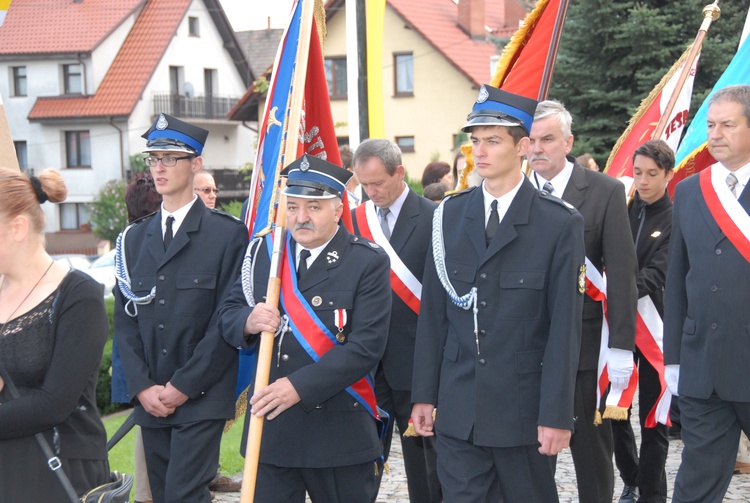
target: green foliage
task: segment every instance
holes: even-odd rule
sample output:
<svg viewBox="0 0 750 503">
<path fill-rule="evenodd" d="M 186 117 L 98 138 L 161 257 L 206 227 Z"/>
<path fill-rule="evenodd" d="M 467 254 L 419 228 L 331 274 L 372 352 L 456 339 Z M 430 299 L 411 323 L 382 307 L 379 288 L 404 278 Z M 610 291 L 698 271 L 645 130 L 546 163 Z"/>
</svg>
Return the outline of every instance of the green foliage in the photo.
<svg viewBox="0 0 750 503">
<path fill-rule="evenodd" d="M 108 240 L 114 248 L 116 239 L 119 234 L 127 225 L 127 211 L 124 198 L 126 183 L 122 180 L 111 180 L 104 185 L 97 196 L 94 202 L 90 204 L 92 229 L 97 237 Z"/>
<path fill-rule="evenodd" d="M 421 180 L 419 179 L 413 179 L 408 176 L 408 174 L 406 174 L 404 180 L 412 189 L 420 195 L 424 194 L 423 193 L 423 188 L 421 184 Z"/>
<path fill-rule="evenodd" d="M 113 313 L 114 315 L 114 298 L 110 297 L 105 299 L 105 307 L 107 312 L 109 329 L 108 340 L 105 345 L 96 388 L 96 397 L 97 407 L 101 415 L 108 414 L 123 409 L 127 405 L 111 402 L 111 373 L 112 347 L 114 332 Z"/>
<path fill-rule="evenodd" d="M 238 218 L 240 218 L 243 201 L 234 200 L 228 203 L 224 203 L 219 206 L 219 210 L 232 215 Z"/>
<path fill-rule="evenodd" d="M 637 108 L 695 38 L 703 18 L 701 12 L 706 0 L 686 0 L 679 2 L 663 0 L 580 0 L 570 3 L 549 96 L 564 103 L 573 116 L 576 139 L 573 155 L 589 152 L 599 159 L 606 159 Z M 691 117 L 705 98 L 735 53 L 747 10 L 747 4 L 722 2 L 722 17 L 713 23 L 704 42 L 694 86 Z"/>
<path fill-rule="evenodd" d="M 144 154 L 140 153 L 129 156 L 130 168 L 133 173 L 145 172 L 149 169 L 145 162 Z"/>
</svg>

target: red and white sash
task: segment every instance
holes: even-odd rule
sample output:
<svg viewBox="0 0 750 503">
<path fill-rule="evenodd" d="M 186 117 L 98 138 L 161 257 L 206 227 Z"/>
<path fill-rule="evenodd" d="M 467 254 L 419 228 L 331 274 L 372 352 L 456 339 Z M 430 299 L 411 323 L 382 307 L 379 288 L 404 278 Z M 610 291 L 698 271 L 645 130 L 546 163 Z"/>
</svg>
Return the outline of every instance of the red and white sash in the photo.
<svg viewBox="0 0 750 503">
<path fill-rule="evenodd" d="M 648 414 L 644 426 L 650 428 L 655 427 L 658 422 L 671 427 L 669 413 L 672 396 L 667 387 L 664 375 L 665 367 L 663 353 L 663 322 L 650 296 L 647 295 L 638 300 L 638 308 L 636 320 L 636 344 L 641 353 L 658 373 L 660 386 L 659 398 L 652 409 Z"/>
<path fill-rule="evenodd" d="M 284 311 L 289 317 L 293 334 L 296 339 L 312 359 L 316 362 L 328 351 L 334 347 L 341 344 L 314 311 L 297 287 L 297 280 L 293 263 L 290 241 L 287 238 L 286 251 L 280 268 L 281 288 L 280 302 Z M 345 389 L 358 402 L 376 419 L 379 419 L 373 383 L 369 376 L 365 376 Z M 272 240 L 269 235 L 266 239 L 269 256 L 272 255 Z M 341 318 L 341 313 L 336 312 L 337 323 L 345 322 Z"/>
<path fill-rule="evenodd" d="M 750 261 L 750 216 L 731 192 L 723 179 L 723 170 L 715 169 L 717 165 L 716 164 L 700 172 L 700 186 L 702 194 L 713 217 L 722 231 L 746 260 Z"/>
<path fill-rule="evenodd" d="M 608 372 L 607 363 L 609 355 L 609 337 L 606 278 L 596 268 L 587 256 L 586 259 L 586 294 L 594 300 L 602 302 L 603 312 L 601 339 L 598 364 L 597 397 L 598 406 L 595 416 L 595 424 L 601 422 L 599 410 L 610 382 Z M 634 369 L 627 388 L 623 390 L 610 390 L 606 397 L 606 408 L 602 417 L 616 419 L 627 419 L 627 410 L 631 405 L 637 385 L 637 373 Z"/>
<path fill-rule="evenodd" d="M 388 241 L 382 231 L 378 217 L 373 202 L 369 200 L 355 208 L 355 213 L 360 234 L 364 237 L 380 245 L 389 256 L 391 265 L 390 280 L 392 289 L 403 302 L 419 315 L 421 301 L 422 285 L 403 262 Z"/>
</svg>

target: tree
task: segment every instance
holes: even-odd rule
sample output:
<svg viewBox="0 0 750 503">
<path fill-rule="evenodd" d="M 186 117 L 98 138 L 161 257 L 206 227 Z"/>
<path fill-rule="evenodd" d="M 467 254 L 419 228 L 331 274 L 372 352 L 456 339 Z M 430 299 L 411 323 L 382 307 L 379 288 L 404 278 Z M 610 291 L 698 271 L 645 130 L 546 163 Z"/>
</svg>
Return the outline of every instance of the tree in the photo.
<svg viewBox="0 0 750 503">
<path fill-rule="evenodd" d="M 121 180 L 111 180 L 104 185 L 100 191 L 95 201 L 91 203 L 91 216 L 92 230 L 97 237 L 108 240 L 113 248 L 119 233 L 128 225 L 127 216 L 128 216 L 124 197 L 127 184 Z"/>
<path fill-rule="evenodd" d="M 666 0 L 579 0 L 570 2 L 549 97 L 564 103 L 573 116 L 575 137 L 574 154 L 589 152 L 598 159 L 604 160 L 639 105 L 695 37 L 703 19 L 701 12 L 708 0 L 685 0 L 678 2 Z M 694 87 L 692 113 L 698 108 L 735 53 L 744 22 L 747 6 L 738 2 L 721 2 L 722 16 L 712 24 L 704 43 Z"/>
</svg>

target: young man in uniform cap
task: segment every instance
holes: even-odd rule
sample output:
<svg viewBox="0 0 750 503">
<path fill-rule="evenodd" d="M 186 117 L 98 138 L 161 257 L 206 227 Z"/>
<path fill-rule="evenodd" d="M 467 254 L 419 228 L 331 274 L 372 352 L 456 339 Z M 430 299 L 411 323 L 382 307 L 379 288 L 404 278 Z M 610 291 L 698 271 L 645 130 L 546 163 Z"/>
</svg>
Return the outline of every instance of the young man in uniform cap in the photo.
<svg viewBox="0 0 750 503">
<path fill-rule="evenodd" d="M 416 343 L 412 393 L 414 426 L 418 434 L 437 437 L 438 475 L 446 503 L 495 501 L 548 503 L 559 501 L 554 476 L 556 456 L 568 444 L 573 426 L 573 396 L 580 341 L 584 264 L 583 224 L 579 213 L 545 192 L 539 191 L 524 177 L 520 167 L 529 145 L 529 134 L 536 102 L 484 85 L 463 130 L 470 133 L 475 167 L 484 181 L 480 187 L 465 190 L 444 199 L 434 214 L 433 229 L 440 237 L 427 261 Z"/>
<path fill-rule="evenodd" d="M 316 157 L 304 155 L 281 172 L 287 179 L 285 192 L 288 236 L 285 242 L 281 268 L 281 296 L 278 309 L 265 303 L 272 246 L 271 233 L 252 242 L 248 251 L 250 263 L 219 310 L 221 332 L 226 341 L 240 349 L 257 345 L 262 331 L 277 332 L 269 385 L 253 394 L 243 437 L 247 436 L 250 413 L 265 417 L 255 498 L 259 502 L 304 502 L 306 491 L 314 502 L 369 503 L 375 488 L 375 463 L 381 456 L 372 375 L 384 352 L 391 312 L 391 295 L 388 257 L 378 245 L 349 233 L 339 222 L 343 211 L 341 198 L 346 196 L 346 183 L 352 173 Z"/>
<path fill-rule="evenodd" d="M 572 119 L 570 113 L 558 101 L 546 100 L 537 106 L 530 138 L 528 160 L 533 172 L 530 179 L 537 188 L 547 190 L 576 208 L 584 219 L 586 256 L 593 267 L 588 274 L 604 273 L 606 263 L 607 293 L 607 318 L 609 330 L 607 368 L 612 390 L 621 391 L 627 387 L 634 366 L 635 333 L 637 261 L 629 224 L 623 184 L 612 177 L 583 167 L 569 154 L 575 140 L 571 132 Z M 602 334 L 603 314 L 602 302 L 587 294 L 584 298 L 581 352 L 576 384 L 575 405 L 575 430 L 571 442 L 571 450 L 576 472 L 579 503 L 599 503 L 612 500 L 614 488 L 613 445 L 610 420 L 605 418 L 602 425 L 594 425 L 598 408 L 597 375 Z"/>
<path fill-rule="evenodd" d="M 147 133 L 146 163 L 150 166 L 156 189 L 164 197 L 160 211 L 133 224 L 124 231 L 118 243 L 116 258 L 118 285 L 116 289 L 115 330 L 130 396 L 135 398 L 135 419 L 142 429 L 150 483 L 155 503 L 207 502 L 211 500 L 208 487 L 217 470 L 221 435 L 226 419 L 234 417 L 234 390 L 237 368 L 237 353 L 235 348 L 225 343 L 218 331 L 216 309 L 238 276 L 247 242 L 247 230 L 237 219 L 208 209 L 193 191 L 193 177 L 203 166 L 202 151 L 208 132 L 162 113 Z"/>
</svg>

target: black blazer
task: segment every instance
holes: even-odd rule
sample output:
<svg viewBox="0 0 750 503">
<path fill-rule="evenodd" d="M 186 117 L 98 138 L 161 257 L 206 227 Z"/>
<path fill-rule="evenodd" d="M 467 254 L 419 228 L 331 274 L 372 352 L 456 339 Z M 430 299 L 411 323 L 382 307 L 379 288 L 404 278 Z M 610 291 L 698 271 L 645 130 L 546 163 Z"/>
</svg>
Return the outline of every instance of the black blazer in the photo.
<svg viewBox="0 0 750 503">
<path fill-rule="evenodd" d="M 573 430 L 574 386 L 580 348 L 582 293 L 579 289 L 579 274 L 584 261 L 583 224 L 580 214 L 556 198 L 538 190 L 525 178 L 489 246 L 485 245 L 485 212 L 481 188 L 470 189 L 444 200 L 443 235 L 447 275 L 459 295 L 467 294 L 473 286 L 478 289 L 478 337 L 481 354 L 477 354 L 473 309 L 463 310 L 450 300 L 437 275 L 434 257 L 430 253 L 425 271 L 423 296 L 416 341 L 412 402 L 434 404 L 437 408 L 436 432 L 467 441 L 472 433 L 474 445 L 497 447 L 537 445 L 537 425 Z"/>
<path fill-rule="evenodd" d="M 750 345 L 748 341 L 750 322 L 750 265 L 720 229 L 710 212 L 699 186 L 699 175 L 689 177 L 678 184 L 675 191 L 672 230 L 665 296 L 664 347 L 665 364 L 680 364 L 679 394 L 707 400 L 714 391 L 724 401 L 750 402 L 750 388 L 741 376 L 750 361 Z M 738 201 L 750 214 L 750 191 L 744 189 Z"/>
<path fill-rule="evenodd" d="M 422 281 L 426 257 L 431 249 L 431 224 L 433 212 L 437 204 L 419 195 L 408 187 L 408 194 L 401 209 L 389 242 L 405 265 L 418 280 Z M 392 291 L 392 313 L 388 333 L 388 343 L 381 363 L 387 382 L 393 390 L 411 390 L 412 371 L 414 359 L 414 343 L 416 336 L 418 315 L 398 297 L 396 293 Z M 352 214 L 355 234 L 360 235 L 359 224 L 354 210 Z"/>
<path fill-rule="evenodd" d="M 334 335 L 338 333 L 335 323 L 335 310 L 347 310 L 347 322 L 344 328 L 345 342 L 330 349 L 315 363 L 291 332 L 285 333 L 279 350 L 275 345 L 269 383 L 286 376 L 290 381 L 302 400 L 264 425 L 260 462 L 286 467 L 319 468 L 352 465 L 376 460 L 381 452 L 377 426 L 372 416 L 344 389 L 368 374 L 371 379 L 385 348 L 391 309 L 388 256 L 376 244 L 352 235 L 341 226 L 333 239 L 310 266 L 298 285 L 299 290 L 319 318 Z M 260 340 L 259 334 L 244 335 L 244 325 L 252 310 L 246 302 L 240 279 L 219 309 L 221 333 L 226 341 L 236 347 L 245 348 L 255 346 Z M 262 302 L 266 293 L 270 264 L 266 243 L 262 242 L 251 249 L 255 266 L 253 292 L 256 302 Z M 246 419 L 241 450 L 244 454 L 250 415 Z"/>
<path fill-rule="evenodd" d="M 216 309 L 238 276 L 248 239 L 247 228 L 236 218 L 208 208 L 198 198 L 175 234 L 168 251 L 164 251 L 160 212 L 138 222 L 128 232 L 125 243 L 125 251 L 133 292 L 144 297 L 156 285 L 156 298 L 148 304 L 137 306 L 137 316 L 131 317 L 124 312 L 125 299 L 119 289 L 115 287 L 115 331 L 131 400 L 141 391 L 155 384 L 163 385 L 170 382 L 190 399 L 167 418 L 155 418 L 138 405 L 135 410 L 136 423 L 150 427 L 191 422 L 200 420 L 233 418 L 235 411 L 234 389 L 237 370 L 237 350 L 223 341 L 218 331 Z"/>
<path fill-rule="evenodd" d="M 583 217 L 586 255 L 599 272 L 606 271 L 609 333 L 609 347 L 633 351 L 635 347 L 635 320 L 637 305 L 636 280 L 638 269 L 633 240 L 630 231 L 625 194 L 622 183 L 607 175 L 584 168 L 568 155 L 568 160 L 574 162 L 573 172 L 561 198 L 574 206 Z M 603 313 L 600 302 L 595 302 L 587 294 L 584 299 L 581 353 L 579 370 L 597 370 Z"/>
</svg>

